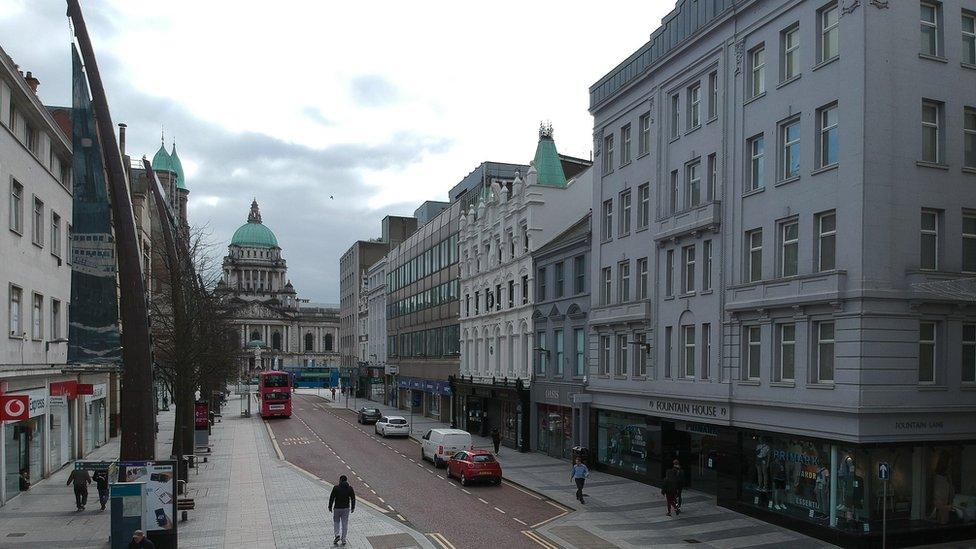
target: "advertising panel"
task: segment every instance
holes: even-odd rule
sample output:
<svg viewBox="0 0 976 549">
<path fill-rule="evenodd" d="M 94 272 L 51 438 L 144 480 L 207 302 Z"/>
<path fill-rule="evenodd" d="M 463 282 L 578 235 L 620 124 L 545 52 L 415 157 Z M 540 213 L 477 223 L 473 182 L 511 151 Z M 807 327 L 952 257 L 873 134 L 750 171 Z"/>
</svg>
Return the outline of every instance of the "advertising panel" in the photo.
<svg viewBox="0 0 976 549">
<path fill-rule="evenodd" d="M 175 529 L 174 517 L 176 516 L 176 485 L 175 462 L 171 461 L 134 461 L 119 463 L 119 482 L 145 482 L 145 489 L 146 505 L 144 513 L 143 523 L 146 531 L 171 531 Z"/>
</svg>

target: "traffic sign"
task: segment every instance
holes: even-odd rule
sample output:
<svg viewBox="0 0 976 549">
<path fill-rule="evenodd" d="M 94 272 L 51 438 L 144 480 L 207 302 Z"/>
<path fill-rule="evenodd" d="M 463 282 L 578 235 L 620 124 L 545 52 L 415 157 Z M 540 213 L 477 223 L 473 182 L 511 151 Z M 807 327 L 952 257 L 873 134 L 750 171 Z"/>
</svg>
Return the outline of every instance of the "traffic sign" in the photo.
<svg viewBox="0 0 976 549">
<path fill-rule="evenodd" d="M 883 462 L 879 462 L 878 469 L 878 480 L 889 480 L 890 476 L 890 467 L 887 462 L 881 461 Z"/>
<path fill-rule="evenodd" d="M 19 421 L 29 419 L 29 395 L 6 395 L 0 397 L 0 421 Z"/>
</svg>

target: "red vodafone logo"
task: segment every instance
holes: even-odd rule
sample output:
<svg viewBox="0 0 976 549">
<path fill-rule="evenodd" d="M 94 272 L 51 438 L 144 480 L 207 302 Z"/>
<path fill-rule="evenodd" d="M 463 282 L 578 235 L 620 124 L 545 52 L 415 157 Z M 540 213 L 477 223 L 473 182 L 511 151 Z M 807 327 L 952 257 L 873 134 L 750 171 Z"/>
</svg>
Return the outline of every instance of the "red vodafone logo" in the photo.
<svg viewBox="0 0 976 549">
<path fill-rule="evenodd" d="M 6 395 L 0 397 L 0 421 L 19 421 L 29 419 L 29 396 L 25 395 Z"/>
</svg>

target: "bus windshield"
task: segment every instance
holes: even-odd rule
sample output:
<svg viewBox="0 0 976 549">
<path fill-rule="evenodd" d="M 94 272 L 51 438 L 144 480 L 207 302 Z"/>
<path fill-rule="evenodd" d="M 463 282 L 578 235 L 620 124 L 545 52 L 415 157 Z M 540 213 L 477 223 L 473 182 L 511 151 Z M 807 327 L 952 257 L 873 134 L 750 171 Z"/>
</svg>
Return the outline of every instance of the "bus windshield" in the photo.
<svg viewBox="0 0 976 549">
<path fill-rule="evenodd" d="M 288 387 L 288 376 L 285 374 L 278 374 L 274 375 L 270 375 L 264 376 L 263 381 L 263 386 L 268 388 L 277 387 Z"/>
</svg>

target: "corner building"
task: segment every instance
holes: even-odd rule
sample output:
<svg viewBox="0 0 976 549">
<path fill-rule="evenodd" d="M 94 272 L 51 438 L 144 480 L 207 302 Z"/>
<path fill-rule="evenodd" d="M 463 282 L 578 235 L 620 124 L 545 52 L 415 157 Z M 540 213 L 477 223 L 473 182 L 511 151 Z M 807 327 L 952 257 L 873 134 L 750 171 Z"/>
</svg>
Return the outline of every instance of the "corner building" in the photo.
<svg viewBox="0 0 976 549">
<path fill-rule="evenodd" d="M 691 487 L 715 494 L 718 503 L 850 547 L 879 541 L 884 513 L 889 538 L 907 542 L 973 537 L 976 512 L 976 315 L 966 283 L 949 283 L 976 273 L 976 192 L 969 184 L 976 175 L 976 49 L 971 2 L 679 1 L 648 42 L 590 88 L 596 166 L 601 170 L 593 191 L 593 293 L 590 323 L 591 448 L 597 467 L 658 484 L 672 458 L 682 461 Z M 878 474 L 882 463 L 891 471 L 886 490 Z"/>
</svg>

